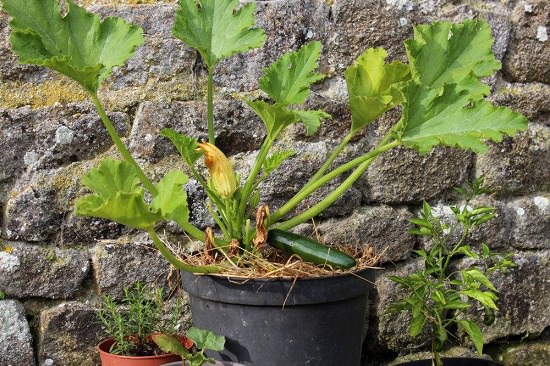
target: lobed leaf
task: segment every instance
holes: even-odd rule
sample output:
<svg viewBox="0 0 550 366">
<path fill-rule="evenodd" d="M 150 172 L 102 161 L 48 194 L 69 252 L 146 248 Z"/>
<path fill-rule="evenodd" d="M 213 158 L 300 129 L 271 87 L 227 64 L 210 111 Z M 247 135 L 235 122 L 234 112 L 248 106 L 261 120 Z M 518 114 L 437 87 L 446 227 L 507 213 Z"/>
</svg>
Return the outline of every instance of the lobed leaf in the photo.
<svg viewBox="0 0 550 366">
<path fill-rule="evenodd" d="M 256 5 L 253 1 L 243 5 L 237 0 L 180 0 L 173 29 L 174 36 L 180 39 L 189 46 L 197 50 L 201 55 L 209 68 L 213 68 L 223 59 L 238 53 L 262 46 L 266 40 L 264 31 L 255 27 L 255 13 Z"/>
<path fill-rule="evenodd" d="M 245 98 L 244 100 L 254 111 L 260 118 L 266 127 L 267 135 L 270 139 L 275 139 L 281 131 L 293 123 L 303 122 L 309 135 L 315 132 L 319 126 L 322 119 L 332 118 L 331 116 L 322 110 L 292 110 L 279 103 L 271 104 L 261 100 L 252 101 Z"/>
<path fill-rule="evenodd" d="M 427 153 L 436 145 L 444 145 L 469 149 L 475 152 L 483 152 L 487 151 L 486 140 L 501 141 L 504 134 L 514 135 L 518 131 L 526 128 L 527 124 L 526 118 L 508 108 L 494 106 L 482 99 L 473 100 L 470 94 L 455 84 L 449 84 L 437 89 L 431 89 L 415 82 L 411 82 L 403 89 L 406 100 L 403 111 L 405 126 L 401 138 L 404 145 L 416 149 L 422 153 Z"/>
<path fill-rule="evenodd" d="M 407 40 L 405 44 L 413 77 L 421 84 L 436 89 L 448 83 L 465 83 L 475 87 L 484 88 L 477 80 L 491 75 L 501 67 L 500 62 L 496 60 L 491 48 L 493 43 L 490 26 L 485 21 L 477 20 L 467 20 L 461 23 L 437 22 L 426 25 L 419 25 L 414 27 L 414 39 Z"/>
<path fill-rule="evenodd" d="M 161 130 L 160 135 L 169 139 L 174 145 L 184 160 L 189 166 L 193 166 L 196 161 L 202 156 L 203 152 L 201 151 L 197 151 L 198 143 L 197 139 L 180 133 L 172 129 L 166 128 Z"/>
<path fill-rule="evenodd" d="M 157 185 L 158 194 L 151 202 L 150 206 L 153 211 L 159 213 L 165 220 L 172 220 L 179 224 L 182 228 L 188 225 L 190 213 L 188 208 L 186 191 L 181 187 L 188 182 L 188 177 L 182 172 L 178 170 L 172 170 L 165 175 L 159 182 Z"/>
<path fill-rule="evenodd" d="M 403 98 L 399 89 L 395 87 L 398 83 L 406 81 L 410 79 L 410 70 L 408 66 L 397 61 L 390 64 L 384 63 L 388 53 L 383 48 L 373 49 L 372 48 L 367 50 L 360 56 L 346 69 L 345 76 L 348 90 L 349 104 L 352 115 L 352 124 L 351 129 L 355 132 L 365 127 L 388 110 L 396 106 L 401 103 Z"/>
<path fill-rule="evenodd" d="M 17 54 L 21 63 L 43 66 L 53 69 L 75 80 L 90 92 L 95 93 L 103 80 L 109 76 L 113 67 L 122 65 L 133 55 L 135 50 L 144 40 L 141 28 L 130 24 L 118 17 L 109 17 L 101 21 L 98 16 L 67 0 L 67 12 L 63 17 L 59 0 L 3 0 L 3 8 L 12 18 L 10 25 L 12 31 L 10 39 L 13 52 Z"/>
<path fill-rule="evenodd" d="M 204 350 L 207 349 L 215 351 L 221 351 L 224 349 L 225 341 L 225 337 L 221 335 L 216 334 L 211 331 L 202 329 L 196 327 L 192 327 L 186 332 L 187 337 L 194 341 L 197 347 Z"/>
<path fill-rule="evenodd" d="M 282 56 L 267 68 L 265 69 L 264 74 L 259 80 L 260 87 L 271 99 L 284 106 L 294 104 L 300 104 L 304 103 L 310 92 L 310 85 L 324 78 L 324 75 L 316 72 L 318 60 L 322 46 L 320 42 L 314 41 L 306 44 L 296 51 L 287 53 Z"/>
</svg>

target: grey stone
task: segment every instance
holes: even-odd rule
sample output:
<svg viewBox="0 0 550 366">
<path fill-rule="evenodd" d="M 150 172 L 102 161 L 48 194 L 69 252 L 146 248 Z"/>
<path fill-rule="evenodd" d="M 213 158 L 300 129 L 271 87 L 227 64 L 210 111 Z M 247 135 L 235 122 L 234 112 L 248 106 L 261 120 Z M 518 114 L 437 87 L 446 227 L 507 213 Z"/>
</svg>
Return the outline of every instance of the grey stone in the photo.
<svg viewBox="0 0 550 366">
<path fill-rule="evenodd" d="M 375 285 L 375 289 L 371 295 L 373 299 L 369 316 L 369 325 L 366 342 L 373 345 L 372 349 L 390 350 L 396 352 L 406 349 L 413 349 L 424 344 L 430 340 L 429 335 L 426 328 L 417 338 L 413 338 L 408 334 L 411 318 L 410 313 L 404 312 L 389 314 L 385 313 L 390 303 L 400 300 L 406 295 L 406 291 L 402 289 L 398 284 L 388 279 L 388 275 L 406 276 L 423 268 L 423 263 L 421 259 L 415 258 L 402 263 L 397 267 L 386 263 L 386 269 L 382 271 L 376 276 Z M 374 353 L 370 349 L 369 354 Z"/>
<path fill-rule="evenodd" d="M 356 247 L 370 246 L 374 248 L 376 254 L 380 256 L 380 263 L 399 261 L 408 258 L 416 240 L 408 232 L 411 226 L 406 220 L 412 216 L 406 208 L 398 209 L 383 205 L 382 206 L 364 207 L 359 208 L 350 216 L 345 218 L 325 221 L 317 225 L 317 230 L 325 242 L 337 245 L 350 245 Z"/>
<path fill-rule="evenodd" d="M 489 277 L 499 292 L 499 300 L 497 304 L 499 308 L 494 324 L 488 327 L 484 326 L 482 328 L 485 343 L 507 336 L 529 334 L 533 336 L 539 335 L 550 326 L 550 309 L 547 302 L 550 297 L 550 254 L 548 250 L 532 252 L 515 252 L 513 259 L 517 266 L 506 273 L 496 272 Z"/>
<path fill-rule="evenodd" d="M 525 84 L 515 83 L 513 84 L 506 84 L 502 87 L 497 89 L 491 98 L 498 104 L 507 106 L 511 108 L 515 111 L 519 112 L 526 116 L 530 121 L 550 125 L 550 120 L 548 117 L 550 113 L 550 107 L 548 101 L 550 98 L 550 85 L 539 83 L 533 83 Z"/>
<path fill-rule="evenodd" d="M 84 103 L 74 103 L 66 105 L 44 108 L 33 110 L 28 107 L 9 110 L 0 110 L 0 147 L 4 153 L 0 155 L 0 200 L 4 201 L 6 193 L 19 175 L 30 167 L 36 169 L 48 169 L 66 166 L 74 162 L 88 159 L 107 150 L 113 144 L 98 115 L 91 105 Z M 127 115 L 123 113 L 111 113 L 110 117 L 117 131 L 123 136 L 127 133 L 129 120 Z"/>
<path fill-rule="evenodd" d="M 36 365 L 33 350 L 33 342 L 28 323 L 25 317 L 25 312 L 23 306 L 18 302 L 14 300 L 0 300 L 0 364 L 8 366 L 12 365 L 31 366 Z"/>
<path fill-rule="evenodd" d="M 61 299 L 72 298 L 78 294 L 82 285 L 90 270 L 90 265 L 87 253 L 73 249 L 64 249 L 48 246 L 39 246 L 16 242 L 8 244 L 13 250 L 0 252 L 0 287 L 7 295 L 20 298 L 39 297 L 54 299 Z"/>
<path fill-rule="evenodd" d="M 521 343 L 508 346 L 499 354 L 498 361 L 502 362 L 506 365 L 537 366 L 546 364 L 550 358 L 550 342 L 541 340 L 542 341 L 521 342 Z"/>
<path fill-rule="evenodd" d="M 43 310 L 40 314 L 40 335 L 38 343 L 39 365 L 45 365 L 82 366 L 94 366 L 99 364 L 99 357 L 95 347 L 103 336 L 103 332 L 94 308 L 79 302 L 67 302 L 51 308 Z"/>
<path fill-rule="evenodd" d="M 199 102 L 185 102 L 159 103 L 145 102 L 141 106 L 137 114 L 130 138 L 130 147 L 137 157 L 144 158 L 154 162 L 167 155 L 178 153 L 169 140 L 159 135 L 161 128 L 171 128 L 181 133 L 188 135 L 197 139 L 208 138 L 206 118 L 206 104 Z M 254 115 L 250 109 L 241 102 L 233 101 L 222 101 L 216 105 L 215 112 L 216 145 L 228 156 L 241 152 L 257 149 L 262 142 L 265 132 L 263 125 Z"/>
<path fill-rule="evenodd" d="M 360 180 L 356 183 L 356 187 L 361 190 L 367 201 L 371 202 L 394 203 L 405 203 L 431 199 L 446 192 L 454 187 L 458 186 L 468 178 L 472 159 L 472 153 L 462 150 L 440 147 L 427 154 L 421 155 L 412 150 L 404 148 L 397 148 L 385 153 L 377 158 Z"/>
<path fill-rule="evenodd" d="M 92 251 L 92 257 L 94 274 L 97 287 L 101 295 L 109 295 L 118 300 L 122 297 L 124 288 L 129 287 L 140 281 L 146 283 L 159 283 L 162 287 L 165 284 L 170 266 L 164 258 L 148 241 L 144 236 L 140 236 L 134 239 L 114 241 L 112 240 L 106 240 L 98 243 Z"/>
<path fill-rule="evenodd" d="M 550 187 L 550 146 L 550 127 L 535 123 L 531 123 L 526 131 L 519 133 L 514 139 L 506 138 L 501 142 L 496 144 L 491 142 L 489 152 L 477 156 L 476 163 L 476 175 L 485 177 L 485 186 L 499 195 L 514 195 L 527 194 L 540 191 L 548 191 Z"/>
<path fill-rule="evenodd" d="M 510 211 L 512 212 L 514 223 L 512 235 L 513 235 L 513 246 L 519 249 L 550 249 L 550 239 L 548 235 L 550 231 L 550 194 L 521 198 L 514 200 L 509 203 Z"/>
<path fill-rule="evenodd" d="M 550 13 L 548 12 L 549 2 L 546 0 L 532 2 L 531 11 L 525 12 L 525 2 L 518 2 L 511 15 L 512 29 L 510 42 L 508 52 L 505 57 L 503 64 L 503 69 L 506 74 L 511 80 L 519 82 L 533 82 L 550 83 L 550 74 L 548 71 L 550 68 L 550 44 L 549 40 L 537 36 L 539 32 L 545 32 L 547 37 L 548 28 L 550 25 Z M 544 27 L 544 30 L 539 28 Z"/>
</svg>

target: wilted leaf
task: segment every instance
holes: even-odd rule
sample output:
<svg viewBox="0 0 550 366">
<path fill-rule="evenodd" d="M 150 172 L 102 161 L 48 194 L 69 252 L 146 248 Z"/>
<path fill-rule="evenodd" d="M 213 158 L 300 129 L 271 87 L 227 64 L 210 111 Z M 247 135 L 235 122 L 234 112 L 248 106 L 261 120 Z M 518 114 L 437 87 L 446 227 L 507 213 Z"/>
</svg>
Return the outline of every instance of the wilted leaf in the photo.
<svg viewBox="0 0 550 366">
<path fill-rule="evenodd" d="M 352 115 L 352 131 L 356 131 L 361 129 L 390 109 L 394 107 L 402 102 L 402 96 L 395 84 L 406 81 L 410 79 L 410 70 L 408 66 L 399 62 L 385 63 L 387 53 L 383 48 L 374 49 L 370 48 L 356 59 L 354 63 L 346 69 L 345 76 L 348 90 L 349 104 Z"/>
</svg>

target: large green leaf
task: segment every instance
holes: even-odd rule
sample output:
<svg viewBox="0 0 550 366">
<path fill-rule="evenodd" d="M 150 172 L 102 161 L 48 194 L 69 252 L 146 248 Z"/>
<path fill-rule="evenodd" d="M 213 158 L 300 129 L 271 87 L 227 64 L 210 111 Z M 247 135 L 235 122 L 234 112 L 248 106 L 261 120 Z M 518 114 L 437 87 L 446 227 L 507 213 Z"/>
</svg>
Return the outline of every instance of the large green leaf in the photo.
<svg viewBox="0 0 550 366">
<path fill-rule="evenodd" d="M 133 166 L 125 161 L 119 161 L 112 159 L 104 159 L 97 168 L 91 169 L 82 179 L 83 184 L 90 189 L 103 198 L 112 198 L 119 192 L 136 193 L 140 194 L 142 190 L 140 186 L 140 182 Z"/>
<path fill-rule="evenodd" d="M 246 51 L 263 45 L 265 41 L 265 35 L 262 29 L 255 28 L 255 2 L 249 2 L 241 6 L 239 0 L 180 0 L 173 29 L 173 34 L 191 47 L 199 51 L 209 68 L 215 67 L 222 59 L 232 56 L 237 53 Z"/>
<path fill-rule="evenodd" d="M 426 25 L 419 25 L 414 27 L 414 39 L 406 41 L 406 47 L 413 75 L 419 83 L 435 88 L 439 87 L 446 83 L 461 83 L 463 79 L 468 79 L 472 76 L 477 79 L 491 75 L 500 68 L 500 62 L 495 59 L 491 49 L 493 42 L 489 25 L 485 21 L 477 20 L 468 20 L 461 23 L 437 22 Z"/>
<path fill-rule="evenodd" d="M 456 84 L 447 84 L 435 90 L 412 81 L 403 89 L 406 100 L 403 111 L 404 129 L 401 138 L 404 145 L 414 148 L 423 153 L 427 153 L 435 146 L 440 144 L 470 149 L 477 153 L 487 151 L 486 140 L 501 141 L 504 134 L 514 135 L 518 131 L 526 128 L 527 124 L 526 118 L 508 108 L 494 106 L 482 98 L 473 98 L 469 92 Z"/>
<path fill-rule="evenodd" d="M 374 49 L 370 48 L 358 57 L 353 64 L 349 66 L 345 73 L 345 77 L 348 89 L 349 105 L 352 115 L 352 131 L 357 131 L 361 129 L 390 109 L 394 107 L 402 102 L 402 96 L 395 84 L 406 81 L 410 79 L 410 70 L 408 66 L 397 61 L 389 64 L 384 63 L 388 53 L 382 48 Z"/>
<path fill-rule="evenodd" d="M 148 230 L 152 228 L 161 218 L 158 214 L 151 212 L 144 200 L 143 194 L 123 192 L 118 192 L 115 196 L 106 199 L 98 195 L 94 194 L 86 195 L 78 200 L 76 206 L 76 211 L 77 215 L 95 217 L 108 219 L 133 228 Z"/>
<path fill-rule="evenodd" d="M 3 8 L 12 18 L 10 24 L 12 31 L 10 38 L 13 52 L 19 56 L 20 62 L 48 67 L 58 71 L 77 81 L 90 92 L 96 92 L 102 81 L 109 76 L 112 68 L 124 64 L 133 54 L 135 50 L 143 41 L 142 28 L 132 25 L 117 17 L 109 17 L 102 21 L 95 15 L 67 0 L 67 12 L 63 17 L 59 0 L 3 0 Z"/>
<path fill-rule="evenodd" d="M 159 182 L 157 185 L 158 194 L 151 202 L 151 209 L 156 212 L 158 212 L 165 220 L 172 220 L 179 224 L 180 226 L 185 227 L 189 220 L 189 211 L 187 203 L 187 196 L 185 190 L 181 187 L 188 182 L 188 177 L 182 172 L 178 170 L 172 170 L 165 175 Z"/>
<path fill-rule="evenodd" d="M 305 101 L 309 94 L 311 85 L 325 76 L 316 72 L 318 60 L 322 46 L 320 42 L 315 41 L 306 44 L 296 51 L 286 53 L 264 70 L 264 75 L 260 80 L 260 88 L 267 93 L 270 98 L 282 105 L 301 104 Z"/>
<path fill-rule="evenodd" d="M 162 217 L 158 214 L 150 210 L 144 199 L 144 191 L 139 185 L 139 180 L 133 166 L 126 162 L 109 159 L 104 159 L 98 168 L 91 169 L 83 178 L 83 184 L 91 189 L 94 193 L 83 197 L 77 201 L 76 210 L 77 215 L 105 218 L 135 228 L 148 230 L 154 226 Z"/>
</svg>

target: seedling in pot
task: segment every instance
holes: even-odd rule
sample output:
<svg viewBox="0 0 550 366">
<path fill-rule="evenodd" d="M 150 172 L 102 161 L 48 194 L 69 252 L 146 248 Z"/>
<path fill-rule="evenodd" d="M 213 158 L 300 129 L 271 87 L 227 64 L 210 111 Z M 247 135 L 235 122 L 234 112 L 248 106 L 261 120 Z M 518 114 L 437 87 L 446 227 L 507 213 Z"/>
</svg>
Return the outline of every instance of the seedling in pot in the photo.
<svg viewBox="0 0 550 366">
<path fill-rule="evenodd" d="M 208 362 L 212 363 L 217 362 L 213 359 L 209 358 L 204 354 L 206 350 L 220 351 L 224 350 L 225 336 L 217 335 L 211 331 L 202 329 L 195 327 L 191 327 L 186 334 L 187 342 L 182 342 L 180 338 L 175 336 L 163 334 L 154 335 L 152 338 L 159 347 L 166 352 L 173 353 L 182 357 L 182 366 L 201 366 Z"/>
<path fill-rule="evenodd" d="M 409 336 L 418 337 L 426 327 L 430 333 L 432 338 L 433 365 L 443 366 L 441 353 L 448 341 L 452 330 L 456 328 L 461 329 L 469 337 L 479 355 L 483 350 L 483 334 L 471 309 L 475 305 L 480 305 L 485 311 L 484 323 L 489 326 L 494 322 L 498 299 L 498 291 L 487 276 L 496 271 L 505 271 L 515 266 L 509 254 L 493 253 L 486 244 L 481 244 L 477 249 L 469 243 L 471 232 L 496 217 L 495 208 L 484 206 L 470 207 L 473 199 L 487 192 L 482 186 L 482 177 L 473 182 L 470 186 L 456 189 L 464 198 L 463 203 L 451 207 L 452 219 L 450 223 L 435 213 L 429 203 L 424 201 L 422 211 L 418 217 L 410 220 L 415 227 L 411 233 L 425 238 L 429 248 L 414 251 L 423 260 L 424 268 L 405 276 L 388 276 L 389 279 L 399 284 L 407 293 L 405 297 L 390 304 L 385 312 L 390 313 L 406 311 L 411 313 L 411 323 L 409 327 Z M 475 264 L 465 267 L 456 264 L 455 260 L 468 257 Z"/>
</svg>

